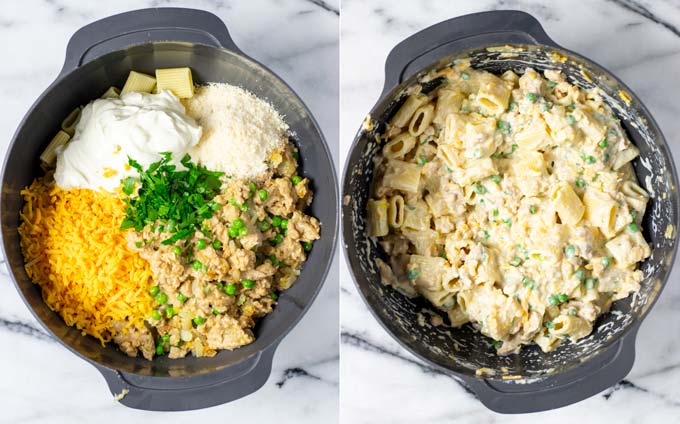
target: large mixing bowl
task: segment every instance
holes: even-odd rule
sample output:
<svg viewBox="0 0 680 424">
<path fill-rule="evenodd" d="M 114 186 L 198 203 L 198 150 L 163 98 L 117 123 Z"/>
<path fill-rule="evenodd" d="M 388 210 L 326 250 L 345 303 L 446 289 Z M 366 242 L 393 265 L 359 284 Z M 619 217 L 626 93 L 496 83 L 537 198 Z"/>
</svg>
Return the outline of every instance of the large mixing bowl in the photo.
<svg viewBox="0 0 680 424">
<path fill-rule="evenodd" d="M 356 136 L 347 161 L 344 175 L 342 217 L 345 254 L 359 291 L 373 314 L 386 330 L 408 350 L 437 369 L 461 378 L 486 406 L 497 411 L 510 413 L 529 412 L 558 407 L 589 397 L 620 381 L 633 367 L 636 331 L 665 285 L 675 256 L 679 206 L 677 189 L 678 183 L 673 160 L 663 135 L 647 109 L 632 91 L 608 71 L 590 60 L 559 46 L 547 36 L 537 20 L 525 13 L 516 11 L 496 11 L 474 14 L 452 19 L 430 27 L 410 37 L 395 47 L 387 58 L 385 85 L 379 100 L 369 113 L 372 126 L 365 124 Z M 405 91 L 429 71 L 447 66 L 459 58 L 470 58 L 474 68 L 500 73 L 509 70 L 520 71 L 529 66 L 537 70 L 560 69 L 571 83 L 583 88 L 600 87 L 605 100 L 619 116 L 630 138 L 640 150 L 640 156 L 633 164 L 640 183 L 652 196 L 643 221 L 644 235 L 652 247 L 652 255 L 639 266 L 645 274 L 640 293 L 614 303 L 611 311 L 598 318 L 591 335 L 574 343 L 564 343 L 552 352 L 544 353 L 536 345 L 523 347 L 519 354 L 498 356 L 488 339 L 468 325 L 455 329 L 425 325 L 417 318 L 422 308 L 431 308 L 423 298 L 409 299 L 392 288 L 381 284 L 375 258 L 386 259 L 384 251 L 366 233 L 366 206 L 373 176 L 374 157 L 381 147 L 374 136 L 384 131 L 386 123 L 406 99 Z M 422 87 L 426 91 L 436 88 L 436 80 Z"/>
<path fill-rule="evenodd" d="M 310 306 L 321 287 L 329 268 L 337 237 L 338 217 L 337 183 L 332 161 L 322 133 L 310 112 L 293 90 L 269 70 L 241 52 L 232 41 L 223 21 L 208 12 L 186 9 L 161 8 L 135 11 L 106 18 L 84 27 L 74 34 L 68 45 L 65 64 L 60 74 L 32 106 L 18 128 L 7 153 L 3 171 L 1 208 L 3 247 L 16 286 L 28 307 L 45 329 L 73 352 L 94 365 L 104 375 L 112 393 L 128 392 L 120 401 L 130 407 L 154 410 L 183 410 L 205 407 L 240 398 L 260 388 L 270 375 L 272 358 L 280 341 L 295 325 Z M 122 87 L 130 70 L 153 73 L 155 68 L 191 67 L 195 82 L 224 82 L 239 86 L 270 102 L 284 116 L 292 131 L 293 141 L 299 148 L 303 174 L 311 179 L 316 194 L 309 213 L 322 222 L 321 239 L 316 242 L 296 284 L 281 294 L 275 310 L 259 322 L 255 329 L 256 341 L 233 351 L 220 351 L 215 357 L 171 359 L 162 356 L 151 361 L 128 357 L 110 343 L 104 349 L 97 340 L 69 326 L 42 301 L 40 289 L 26 274 L 17 229 L 23 201 L 19 191 L 40 175 L 39 156 L 66 115 L 77 106 L 87 104 L 111 86 Z"/>
</svg>

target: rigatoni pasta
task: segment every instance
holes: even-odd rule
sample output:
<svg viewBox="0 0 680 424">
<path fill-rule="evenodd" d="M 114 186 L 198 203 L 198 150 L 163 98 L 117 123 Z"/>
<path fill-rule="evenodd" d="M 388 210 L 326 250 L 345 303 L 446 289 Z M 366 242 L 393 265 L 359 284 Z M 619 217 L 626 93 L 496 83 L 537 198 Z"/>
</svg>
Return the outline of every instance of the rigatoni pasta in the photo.
<svg viewBox="0 0 680 424">
<path fill-rule="evenodd" d="M 574 342 L 591 333 L 594 320 L 614 302 L 639 289 L 643 276 L 637 265 L 652 253 L 639 228 L 650 196 L 638 183 L 631 162 L 640 152 L 626 137 L 621 124 L 595 89 L 585 91 L 568 83 L 560 71 L 546 71 L 544 76 L 529 68 L 519 75 L 509 70 L 500 77 L 471 68 L 463 61 L 427 75 L 424 80 L 446 79 L 442 85 L 424 94 L 416 87 L 392 117 L 381 138 L 385 143 L 376 161 L 375 197 L 368 202 L 369 235 L 379 238 L 389 248 L 390 264 L 381 262 L 383 281 L 410 295 L 421 294 L 443 313 L 454 328 L 468 322 L 493 340 L 499 354 L 517 352 L 523 344 L 537 343 L 546 353 L 567 340 Z"/>
<path fill-rule="evenodd" d="M 138 92 L 151 93 L 156 86 L 156 79 L 152 76 L 138 72 L 131 70 L 120 94 L 121 95 L 131 92 Z"/>
</svg>

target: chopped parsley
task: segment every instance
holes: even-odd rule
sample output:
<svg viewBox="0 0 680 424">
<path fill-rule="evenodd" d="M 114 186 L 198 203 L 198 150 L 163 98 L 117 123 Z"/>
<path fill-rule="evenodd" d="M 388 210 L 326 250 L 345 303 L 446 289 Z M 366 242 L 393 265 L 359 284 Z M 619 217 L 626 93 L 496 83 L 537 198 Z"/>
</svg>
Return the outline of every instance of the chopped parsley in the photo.
<svg viewBox="0 0 680 424">
<path fill-rule="evenodd" d="M 505 121 L 499 120 L 497 124 L 497 128 L 502 132 L 507 133 L 505 134 L 510 134 L 512 130 L 511 129 L 511 124 Z"/>
<path fill-rule="evenodd" d="M 213 172 L 192 163 L 189 155 L 183 156 L 181 163 L 186 169 L 178 172 L 175 165 L 171 164 L 172 156 L 171 152 L 164 152 L 160 161 L 153 163 L 145 170 L 132 158 L 128 158 L 128 164 L 139 172 L 140 185 L 136 196 L 131 198 L 130 186 L 134 187 L 127 178 L 123 181 L 123 189 L 127 196 L 124 200 L 126 204 L 125 217 L 121 222 L 120 229 L 133 228 L 137 231 L 141 231 L 147 225 L 153 226 L 158 221 L 170 236 L 160 243 L 164 245 L 170 245 L 180 240 L 190 239 L 196 231 L 200 231 L 202 222 L 212 217 L 215 211 L 219 210 L 222 205 L 211 200 L 219 193 L 221 182 L 219 177 L 223 176 L 223 172 Z"/>
<path fill-rule="evenodd" d="M 537 99 L 537 95 L 534 93 L 530 93 L 532 92 L 528 93 L 527 92 L 526 98 L 529 102 L 534 103 L 535 103 Z"/>
</svg>

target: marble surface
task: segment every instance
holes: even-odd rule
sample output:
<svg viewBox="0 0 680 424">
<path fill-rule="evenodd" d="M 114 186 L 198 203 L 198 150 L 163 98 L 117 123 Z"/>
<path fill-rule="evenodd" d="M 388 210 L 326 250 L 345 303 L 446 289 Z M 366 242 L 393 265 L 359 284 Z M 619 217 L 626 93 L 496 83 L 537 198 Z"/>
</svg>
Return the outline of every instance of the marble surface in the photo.
<svg viewBox="0 0 680 424">
<path fill-rule="evenodd" d="M 0 350 L 0 423 L 68 423 L 115 422 L 124 423 L 221 422 L 283 422 L 308 423 L 330 423 L 338 421 L 338 282 L 337 262 L 316 302 L 303 319 L 281 344 L 274 359 L 272 374 L 265 386 L 255 394 L 229 404 L 193 412 L 159 413 L 132 410 L 116 403 L 98 372 L 50 338 L 38 325 L 20 299 L 7 274 L 4 263 L 0 267 L 0 336 L 3 346 Z M 148 7 L 183 6 L 210 10 L 225 21 L 236 43 L 242 50 L 271 68 L 293 87 L 311 109 L 322 127 L 337 160 L 338 144 L 338 40 L 339 4 L 338 0 L 316 1 L 241 1 L 197 0 L 193 1 L 135 0 L 99 1 L 59 0 L 23 0 L 0 10 L 0 55 L 7 59 L 0 72 L 0 150 L 3 154 L 22 116 L 35 99 L 53 79 L 61 68 L 66 45 L 73 32 L 90 22 L 115 13 Z"/>
<path fill-rule="evenodd" d="M 343 0 L 341 26 L 341 157 L 345 157 L 350 144 L 364 117 L 376 101 L 382 89 L 385 58 L 392 47 L 408 36 L 428 26 L 451 17 L 492 9 L 519 9 L 530 13 L 540 20 L 549 35 L 559 44 L 599 62 L 625 81 L 649 107 L 667 137 L 676 158 L 680 159 L 679 119 L 680 107 L 676 99 L 680 84 L 675 72 L 680 66 L 680 5 L 672 1 L 602 0 L 591 1 L 461 0 L 455 2 L 434 0 L 413 2 Z M 680 267 L 676 267 L 662 296 L 641 327 L 637 340 L 637 358 L 632 372 L 617 385 L 583 402 L 556 410 L 526 415 L 506 416 L 490 412 L 454 378 L 442 374 L 422 363 L 399 346 L 379 325 L 369 312 L 357 292 L 343 259 L 341 266 L 341 421 L 349 423 L 514 423 L 541 422 L 556 423 L 593 422 L 640 423 L 680 423 L 680 320 L 677 315 L 680 308 Z"/>
</svg>

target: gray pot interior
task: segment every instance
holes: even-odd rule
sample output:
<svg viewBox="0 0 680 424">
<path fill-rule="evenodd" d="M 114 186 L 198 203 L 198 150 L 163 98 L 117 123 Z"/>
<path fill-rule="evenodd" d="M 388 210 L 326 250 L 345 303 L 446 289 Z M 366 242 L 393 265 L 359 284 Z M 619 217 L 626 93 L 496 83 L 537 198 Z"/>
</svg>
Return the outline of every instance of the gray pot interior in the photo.
<svg viewBox="0 0 680 424">
<path fill-rule="evenodd" d="M 2 234 L 8 262 L 18 287 L 28 306 L 49 331 L 75 352 L 92 361 L 110 368 L 140 375 L 184 377 L 205 373 L 234 365 L 278 342 L 300 319 L 319 291 L 329 267 L 336 239 L 338 210 L 336 181 L 332 163 L 322 134 L 311 114 L 289 87 L 261 65 L 231 51 L 196 44 L 173 42 L 157 42 L 134 46 L 107 54 L 84 65 L 56 82 L 44 93 L 24 119 L 7 154 L 2 184 Z M 151 361 L 126 356 L 109 343 L 104 349 L 97 340 L 89 336 L 83 337 L 79 331 L 66 325 L 58 315 L 50 310 L 42 300 L 39 287 L 31 282 L 25 272 L 18 236 L 19 212 L 23 204 L 19 191 L 41 174 L 38 157 L 68 113 L 79 105 L 83 105 L 98 97 L 110 86 L 122 87 L 130 70 L 153 73 L 155 68 L 191 66 L 195 83 L 224 82 L 239 86 L 270 102 L 282 114 L 292 130 L 292 140 L 300 149 L 302 173 L 311 179 L 315 197 L 309 212 L 322 222 L 321 239 L 316 242 L 297 283 L 281 295 L 273 313 L 261 320 L 255 329 L 256 342 L 233 351 L 222 351 L 212 358 L 187 358 L 172 360 L 164 356 Z"/>
<path fill-rule="evenodd" d="M 358 132 L 347 163 L 343 189 L 343 232 L 347 257 L 359 289 L 371 310 L 387 331 L 418 356 L 441 369 L 475 377 L 477 369 L 486 368 L 495 371 L 483 377 L 494 379 L 510 376 L 530 379 L 565 372 L 603 352 L 633 326 L 637 325 L 655 301 L 667 279 L 675 255 L 678 218 L 677 178 L 673 162 L 663 136 L 646 109 L 633 94 L 605 69 L 571 52 L 544 46 L 523 45 L 523 50 L 517 50 L 510 55 L 479 48 L 462 51 L 430 65 L 385 95 L 370 113 L 376 129 Z M 598 319 L 592 334 L 576 343 L 564 343 L 553 352 L 543 353 L 536 345 L 523 347 L 520 354 L 497 356 L 489 339 L 467 325 L 457 329 L 431 326 L 420 317 L 435 309 L 423 298 L 409 299 L 392 288 L 381 284 L 374 258 L 386 256 L 381 248 L 366 236 L 365 210 L 373 175 L 373 158 L 380 148 L 374 134 L 384 132 L 385 124 L 405 99 L 404 89 L 417 82 L 418 77 L 432 69 L 444 67 L 457 58 L 471 58 L 473 67 L 499 74 L 510 69 L 518 72 L 528 65 L 538 70 L 561 69 L 568 77 L 569 81 L 585 89 L 597 85 L 602 89 L 606 101 L 621 118 L 630 138 L 640 148 L 640 157 L 633 163 L 641 184 L 652 196 L 643 223 L 645 237 L 653 248 L 652 256 L 641 265 L 645 277 L 640 293 L 614 303 L 611 311 Z M 621 99 L 619 89 L 632 96 L 630 106 Z M 553 60 L 553 52 L 569 60 L 563 62 Z M 424 90 L 434 89 L 439 81 L 425 85 Z M 585 78 L 582 71 L 592 78 L 592 83 Z"/>
</svg>

